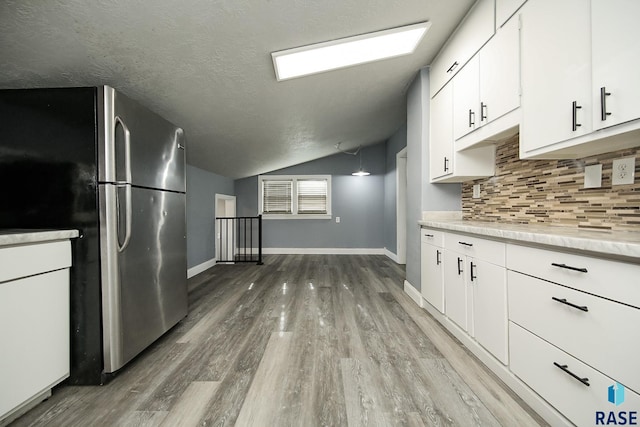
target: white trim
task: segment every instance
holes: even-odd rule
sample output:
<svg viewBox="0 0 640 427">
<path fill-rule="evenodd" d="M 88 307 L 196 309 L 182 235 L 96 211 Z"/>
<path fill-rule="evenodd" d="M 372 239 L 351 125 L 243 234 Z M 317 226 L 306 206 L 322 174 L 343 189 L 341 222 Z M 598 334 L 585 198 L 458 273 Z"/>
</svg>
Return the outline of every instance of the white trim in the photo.
<svg viewBox="0 0 640 427">
<path fill-rule="evenodd" d="M 407 184 L 407 146 L 396 154 L 396 238 L 397 264 L 406 264 L 407 230 Z"/>
<path fill-rule="evenodd" d="M 539 415 L 552 426 L 573 426 L 565 418 L 511 372 L 509 368 L 496 359 L 476 341 L 460 328 L 452 321 L 423 299 L 422 307 L 432 316 L 468 349 L 490 370 L 511 389 Z"/>
<path fill-rule="evenodd" d="M 302 219 L 327 219 L 332 220 L 332 214 L 262 214 L 263 220 L 279 220 Z"/>
<path fill-rule="evenodd" d="M 358 255 L 385 255 L 384 249 L 380 248 L 263 248 L 263 254 L 326 254 L 333 255 L 331 254 Z"/>
<path fill-rule="evenodd" d="M 399 264 L 400 264 L 398 260 L 398 256 L 390 251 L 386 248 L 384 248 L 384 255 L 385 255 L 396 263 Z"/>
<path fill-rule="evenodd" d="M 404 282 L 404 291 L 418 306 L 423 307 L 423 301 L 421 293 L 406 280 Z"/>
<path fill-rule="evenodd" d="M 216 265 L 216 259 L 214 258 L 188 269 L 187 272 L 187 278 L 190 278 L 194 276 L 211 268 Z"/>
</svg>

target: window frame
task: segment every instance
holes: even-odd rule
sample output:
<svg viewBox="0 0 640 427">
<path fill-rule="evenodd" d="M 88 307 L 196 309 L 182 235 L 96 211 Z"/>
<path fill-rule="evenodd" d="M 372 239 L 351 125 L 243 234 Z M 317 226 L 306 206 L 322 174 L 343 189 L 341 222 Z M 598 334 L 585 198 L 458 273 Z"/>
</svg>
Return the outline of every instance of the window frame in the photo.
<svg viewBox="0 0 640 427">
<path fill-rule="evenodd" d="M 332 219 L 332 192 L 331 175 L 258 175 L 258 214 L 263 216 L 263 219 Z M 327 184 L 327 201 L 326 205 L 327 209 L 327 214 L 298 214 L 298 188 L 297 181 L 303 180 L 326 180 Z M 292 214 L 272 214 L 264 212 L 264 204 L 263 181 L 291 181 L 292 185 L 292 192 L 291 196 Z"/>
</svg>

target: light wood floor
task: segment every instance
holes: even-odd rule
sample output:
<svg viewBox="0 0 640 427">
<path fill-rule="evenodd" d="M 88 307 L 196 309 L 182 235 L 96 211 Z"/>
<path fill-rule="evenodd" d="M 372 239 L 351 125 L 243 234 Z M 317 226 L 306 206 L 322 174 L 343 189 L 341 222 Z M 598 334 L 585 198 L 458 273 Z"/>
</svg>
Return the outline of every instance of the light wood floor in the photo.
<svg viewBox="0 0 640 427">
<path fill-rule="evenodd" d="M 190 315 L 129 365 L 109 385 L 92 387 L 62 386 L 55 389 L 52 397 L 15 422 L 16 426 L 294 426 L 347 426 L 426 425 L 449 426 L 530 426 L 545 425 L 434 320 L 403 293 L 404 270 L 384 256 L 305 255 L 267 256 L 264 265 L 219 265 L 190 280 Z"/>
</svg>

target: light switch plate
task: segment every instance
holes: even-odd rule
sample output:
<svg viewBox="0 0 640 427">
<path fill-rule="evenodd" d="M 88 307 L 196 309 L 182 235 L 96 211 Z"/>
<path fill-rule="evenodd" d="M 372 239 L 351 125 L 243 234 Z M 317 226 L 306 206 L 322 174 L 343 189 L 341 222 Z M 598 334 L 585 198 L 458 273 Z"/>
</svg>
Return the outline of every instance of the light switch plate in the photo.
<svg viewBox="0 0 640 427">
<path fill-rule="evenodd" d="M 474 184 L 473 187 L 473 198 L 480 198 L 480 184 Z"/>
<path fill-rule="evenodd" d="M 617 159 L 613 161 L 612 176 L 612 185 L 618 185 L 633 184 L 635 176 L 635 157 L 629 157 L 627 158 Z"/>
<path fill-rule="evenodd" d="M 602 185 L 602 164 L 598 164 L 585 167 L 584 178 L 584 188 L 600 188 Z"/>
</svg>

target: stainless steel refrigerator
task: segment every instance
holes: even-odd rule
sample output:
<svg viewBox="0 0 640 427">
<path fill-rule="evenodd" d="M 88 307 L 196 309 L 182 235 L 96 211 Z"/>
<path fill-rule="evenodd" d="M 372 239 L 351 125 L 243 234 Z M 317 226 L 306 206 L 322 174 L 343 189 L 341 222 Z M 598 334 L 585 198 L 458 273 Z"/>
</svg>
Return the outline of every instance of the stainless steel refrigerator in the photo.
<svg viewBox="0 0 640 427">
<path fill-rule="evenodd" d="M 78 228 L 82 235 L 73 245 L 74 258 L 71 274 L 71 384 L 101 384 L 187 315 L 185 210 L 186 197 L 184 136 L 181 129 L 108 86 L 85 88 L 5 90 L 0 91 L 0 177 L 7 207 L 0 209 L 0 228 Z"/>
</svg>

